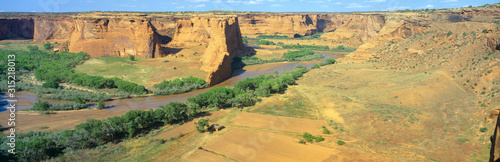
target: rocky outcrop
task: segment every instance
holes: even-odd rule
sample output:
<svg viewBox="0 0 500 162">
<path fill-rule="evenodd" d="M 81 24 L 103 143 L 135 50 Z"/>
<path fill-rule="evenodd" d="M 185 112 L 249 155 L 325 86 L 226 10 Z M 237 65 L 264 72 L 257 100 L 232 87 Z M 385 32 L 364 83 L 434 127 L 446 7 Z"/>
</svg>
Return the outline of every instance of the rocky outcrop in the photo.
<svg viewBox="0 0 500 162">
<path fill-rule="evenodd" d="M 49 41 L 50 42 L 65 42 L 65 48 L 71 52 L 85 52 L 92 56 L 110 56 L 127 57 L 130 55 L 141 58 L 150 58 L 161 57 L 165 54 L 161 50 L 161 48 L 157 34 L 148 20 L 144 18 L 130 18 L 126 19 L 118 18 L 105 18 L 83 17 L 67 17 L 65 18 L 35 18 L 35 24 L 34 41 L 41 42 Z"/>
<path fill-rule="evenodd" d="M 0 19 L 0 40 L 7 39 L 33 39 L 34 31 L 34 23 L 33 19 L 29 18 L 30 19 Z"/>
<path fill-rule="evenodd" d="M 214 17 L 210 18 L 202 17 L 195 17 L 188 20 L 179 20 L 176 27 L 176 31 L 173 42 L 171 43 L 183 46 L 190 44 L 208 43 L 207 49 L 203 53 L 201 59 L 202 65 L 201 69 L 209 73 L 206 81 L 211 85 L 218 83 L 231 76 L 231 62 L 236 52 L 244 48 L 244 44 L 243 44 L 239 25 L 237 17 Z"/>
<path fill-rule="evenodd" d="M 82 19 L 74 19 L 74 30 L 71 34 L 69 41 L 69 52 L 77 52 L 81 51 L 89 53 L 90 56 L 112 56 L 127 57 L 131 55 L 144 58 L 151 58 L 163 56 L 158 39 L 149 21 L 142 19 L 111 19 L 89 18 Z"/>
<path fill-rule="evenodd" d="M 320 19 L 321 16 L 312 14 L 273 14 L 268 13 L 264 14 L 251 14 L 239 15 L 239 21 L 242 34 L 247 36 L 270 35 L 286 35 L 292 38 L 295 34 L 304 35 L 311 35 L 320 32 L 322 32 L 329 27 L 329 23 L 324 21 L 326 19 Z"/>
</svg>

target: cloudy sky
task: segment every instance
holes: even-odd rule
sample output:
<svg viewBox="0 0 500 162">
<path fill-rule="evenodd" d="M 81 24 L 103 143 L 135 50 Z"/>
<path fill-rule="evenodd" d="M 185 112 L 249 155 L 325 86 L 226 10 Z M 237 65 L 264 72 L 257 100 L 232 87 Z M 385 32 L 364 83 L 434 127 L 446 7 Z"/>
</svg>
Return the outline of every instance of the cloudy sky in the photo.
<svg viewBox="0 0 500 162">
<path fill-rule="evenodd" d="M 3 0 L 0 4 L 0 12 L 69 12 L 92 11 L 153 11 L 157 12 L 170 11 L 210 11 L 214 10 L 237 11 L 253 11 L 276 12 L 341 12 L 364 11 L 384 11 L 393 10 L 435 8 L 458 8 L 471 5 L 478 6 L 488 4 L 498 3 L 498 0 Z"/>
</svg>

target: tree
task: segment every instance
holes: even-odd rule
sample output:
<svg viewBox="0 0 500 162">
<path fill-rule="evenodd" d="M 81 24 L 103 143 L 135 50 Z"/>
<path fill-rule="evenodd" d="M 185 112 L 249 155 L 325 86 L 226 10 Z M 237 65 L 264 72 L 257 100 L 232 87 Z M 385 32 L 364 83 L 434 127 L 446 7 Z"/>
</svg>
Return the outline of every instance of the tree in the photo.
<svg viewBox="0 0 500 162">
<path fill-rule="evenodd" d="M 323 134 L 330 134 L 330 131 L 325 127 L 323 127 Z"/>
<path fill-rule="evenodd" d="M 97 109 L 104 109 L 105 107 L 104 101 L 102 99 L 100 100 L 99 101 L 97 107 Z"/>
<path fill-rule="evenodd" d="M 74 101 L 75 101 L 75 103 L 81 104 L 85 104 L 86 101 L 84 101 L 86 100 L 80 97 L 76 97 Z"/>
<path fill-rule="evenodd" d="M 43 45 L 46 50 L 48 50 L 52 48 L 52 44 L 50 42 L 48 42 L 44 44 Z"/>
<path fill-rule="evenodd" d="M 59 88 L 59 83 L 53 80 L 48 80 L 50 81 L 46 81 L 42 86 L 44 88 L 52 88 L 56 89 Z"/>
<path fill-rule="evenodd" d="M 135 61 L 135 57 L 133 55 L 129 55 L 130 62 L 131 61 Z"/>
<path fill-rule="evenodd" d="M 207 119 L 200 119 L 199 121 L 194 123 L 198 132 L 203 132 L 205 130 L 205 126 L 208 127 L 209 127 L 209 121 L 211 120 Z"/>
<path fill-rule="evenodd" d="M 51 104 L 46 101 L 37 100 L 39 101 L 33 105 L 31 109 L 35 110 L 36 111 L 41 111 L 48 110 L 50 108 Z"/>
</svg>

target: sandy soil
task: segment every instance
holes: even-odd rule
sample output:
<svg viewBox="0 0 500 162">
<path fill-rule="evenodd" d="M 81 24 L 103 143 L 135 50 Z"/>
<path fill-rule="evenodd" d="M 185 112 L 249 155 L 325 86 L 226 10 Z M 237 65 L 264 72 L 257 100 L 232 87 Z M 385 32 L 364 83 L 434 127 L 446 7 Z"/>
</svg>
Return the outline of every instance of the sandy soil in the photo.
<svg viewBox="0 0 500 162">
<path fill-rule="evenodd" d="M 31 131 L 54 130 L 73 129 L 75 125 L 82 123 L 91 118 L 98 119 L 104 119 L 109 117 L 118 116 L 125 114 L 128 110 L 115 111 L 103 110 L 92 110 L 84 109 L 86 110 L 63 111 L 59 111 L 55 114 L 45 115 L 40 115 L 39 113 L 23 111 L 16 111 L 16 124 L 15 128 L 17 133 L 21 133 Z M 3 121 L 7 122 L 9 118 L 9 111 L 0 112 L 0 121 Z M 49 128 L 43 129 L 40 128 L 47 126 Z M 7 134 L 7 131 L 2 132 Z M 6 128 L 6 122 L 4 126 Z"/>
<path fill-rule="evenodd" d="M 285 131 L 295 132 L 299 133 L 308 132 L 314 134 L 322 134 L 322 126 L 327 124 L 321 120 L 315 120 L 299 118 L 268 115 L 252 113 L 244 112 L 239 115 L 235 117 L 233 121 L 235 125 L 240 125 L 244 126 L 262 128 L 267 129 L 271 129 Z"/>
<path fill-rule="evenodd" d="M 211 121 L 215 121 L 216 119 L 221 117 L 229 113 L 231 111 L 229 110 L 219 110 L 221 111 L 217 111 L 213 112 L 209 115 L 199 118 L 193 120 L 193 121 L 186 123 L 182 124 L 182 125 L 167 131 L 163 133 L 158 134 L 156 137 L 161 139 L 165 139 L 167 140 L 171 138 L 177 137 L 180 135 L 178 134 L 183 134 L 191 132 L 196 130 L 194 123 L 201 119 L 202 118 L 207 118 Z"/>
<path fill-rule="evenodd" d="M 210 142 L 202 147 L 208 150 L 223 154 L 232 159 L 239 161 L 322 161 L 328 158 L 333 154 L 340 153 L 336 150 L 312 144 L 300 144 L 297 139 L 283 135 L 273 133 L 263 132 L 262 131 L 258 132 L 239 129 L 235 129 Z"/>
</svg>

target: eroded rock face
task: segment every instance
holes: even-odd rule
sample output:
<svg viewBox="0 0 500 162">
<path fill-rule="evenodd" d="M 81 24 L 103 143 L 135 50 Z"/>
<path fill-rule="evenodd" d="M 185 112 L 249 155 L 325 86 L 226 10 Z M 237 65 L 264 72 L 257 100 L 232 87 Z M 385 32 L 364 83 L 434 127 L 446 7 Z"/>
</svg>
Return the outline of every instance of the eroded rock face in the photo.
<svg viewBox="0 0 500 162">
<path fill-rule="evenodd" d="M 92 56 L 110 56 L 127 57 L 130 55 L 141 58 L 151 58 L 160 57 L 164 55 L 160 48 L 159 40 L 150 22 L 143 18 L 132 18 L 128 19 L 112 18 L 102 18 L 80 17 L 74 18 L 37 18 L 35 21 L 35 28 L 34 41 L 41 42 L 49 41 L 54 42 L 66 42 L 67 46 L 63 48 L 72 52 L 85 52 Z"/>
<path fill-rule="evenodd" d="M 69 51 L 74 52 L 82 51 L 88 53 L 92 56 L 112 56 L 127 57 L 131 55 L 138 57 L 147 58 L 161 57 L 163 55 L 161 52 L 157 37 L 149 21 L 142 19 L 77 19 L 73 21 L 75 29 L 71 34 L 69 47 Z"/>
<path fill-rule="evenodd" d="M 34 23 L 33 19 L 0 19 L 0 40 L 7 39 L 31 39 L 33 38 L 34 30 Z"/>
<path fill-rule="evenodd" d="M 272 14 L 268 13 L 266 14 L 247 14 L 239 16 L 240 22 L 240 26 L 242 34 L 247 36 L 270 35 L 286 35 L 292 38 L 295 34 L 304 35 L 310 35 L 314 34 L 318 32 L 323 32 L 324 29 L 327 28 L 329 23 L 324 21 L 326 19 L 320 19 L 320 15 L 308 14 Z"/>
<path fill-rule="evenodd" d="M 173 42 L 175 44 L 180 44 L 196 42 L 209 43 L 201 58 L 202 65 L 201 69 L 209 73 L 206 81 L 211 85 L 218 83 L 231 76 L 232 73 L 231 68 L 231 62 L 236 52 L 244 48 L 244 45 L 242 39 L 237 17 L 216 17 L 210 18 L 196 17 L 189 20 L 179 20 L 177 24 L 175 36 Z"/>
</svg>

